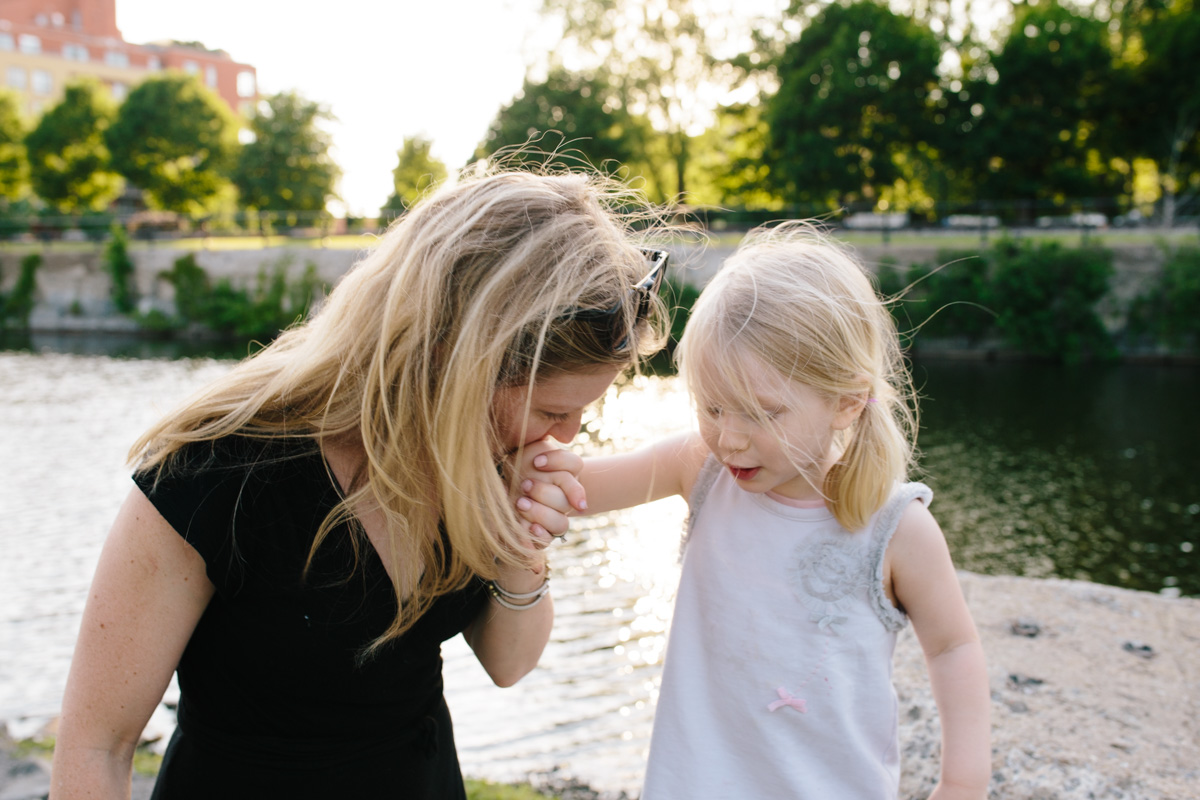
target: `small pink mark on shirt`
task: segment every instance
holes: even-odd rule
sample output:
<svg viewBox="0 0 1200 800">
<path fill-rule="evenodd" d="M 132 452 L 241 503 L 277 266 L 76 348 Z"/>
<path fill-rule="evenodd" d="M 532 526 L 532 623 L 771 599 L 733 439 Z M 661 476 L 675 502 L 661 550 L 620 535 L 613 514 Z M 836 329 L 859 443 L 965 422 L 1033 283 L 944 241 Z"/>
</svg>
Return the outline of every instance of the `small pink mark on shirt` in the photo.
<svg viewBox="0 0 1200 800">
<path fill-rule="evenodd" d="M 768 706 L 768 711 L 773 712 L 785 706 L 793 708 L 802 713 L 806 713 L 806 700 L 792 696 L 784 687 L 778 687 L 776 691 L 780 699 L 773 702 Z"/>
</svg>

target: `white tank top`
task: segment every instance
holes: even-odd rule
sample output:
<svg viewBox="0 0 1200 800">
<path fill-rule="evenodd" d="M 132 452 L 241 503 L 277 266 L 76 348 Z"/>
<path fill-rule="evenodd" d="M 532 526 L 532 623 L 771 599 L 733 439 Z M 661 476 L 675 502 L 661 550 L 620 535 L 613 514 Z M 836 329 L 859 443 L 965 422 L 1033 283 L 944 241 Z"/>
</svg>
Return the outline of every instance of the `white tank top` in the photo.
<svg viewBox="0 0 1200 800">
<path fill-rule="evenodd" d="M 826 508 L 799 508 L 739 489 L 731 475 L 710 456 L 691 499 L 691 516 L 653 730 L 642 800 L 742 798 L 809 798 L 813 800 L 894 800 L 898 794 L 899 766 L 897 703 L 891 680 L 895 638 L 908 619 L 888 601 L 881 584 L 884 553 L 903 511 L 913 499 L 929 504 L 933 493 L 921 483 L 902 484 L 862 531 L 847 533 Z"/>
</svg>

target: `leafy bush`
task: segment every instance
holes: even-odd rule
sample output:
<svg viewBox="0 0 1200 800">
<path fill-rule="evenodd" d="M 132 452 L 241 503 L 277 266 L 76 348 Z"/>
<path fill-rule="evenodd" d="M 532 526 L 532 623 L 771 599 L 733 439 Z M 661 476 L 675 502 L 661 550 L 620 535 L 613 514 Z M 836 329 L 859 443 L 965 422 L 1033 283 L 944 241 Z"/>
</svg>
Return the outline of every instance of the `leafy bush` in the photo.
<svg viewBox="0 0 1200 800">
<path fill-rule="evenodd" d="M 1035 244 L 1003 241 L 993 249 L 993 301 L 997 316 L 997 329 L 1008 344 L 1029 355 L 1058 358 L 1072 363 L 1088 356 L 1109 357 L 1115 353 L 1111 339 L 1096 310 L 1096 303 L 1108 293 L 1113 268 L 1111 251 L 1094 248 L 1064 248 L 1058 241 Z"/>
<path fill-rule="evenodd" d="M 0 327 L 27 327 L 29 316 L 35 303 L 36 283 L 36 273 L 42 262 L 42 256 L 32 252 L 21 259 L 18 277 L 13 289 L 6 295 L 0 293 Z"/>
<path fill-rule="evenodd" d="M 110 238 L 104 252 L 104 259 L 111 282 L 111 295 L 117 311 L 122 314 L 130 314 L 136 309 L 136 292 L 133 285 L 134 265 L 128 254 L 128 239 L 124 228 L 114 223 L 110 229 Z"/>
<path fill-rule="evenodd" d="M 1132 303 L 1129 314 L 1127 331 L 1135 335 L 1149 335 L 1158 342 L 1176 348 L 1200 345 L 1200 247 L 1188 246 L 1168 252 L 1159 281 Z"/>
<path fill-rule="evenodd" d="M 974 252 L 956 253 L 943 252 L 938 255 L 939 267 L 933 268 L 923 265 L 914 265 L 907 275 L 912 290 L 912 302 L 920 302 L 920 313 L 910 311 L 921 334 L 936 337 L 964 337 L 972 344 L 977 343 L 993 330 L 995 315 L 991 307 L 993 303 L 993 287 L 990 279 L 989 259 Z"/>
<path fill-rule="evenodd" d="M 226 278 L 213 284 L 192 253 L 176 260 L 171 270 L 161 273 L 159 277 L 174 286 L 176 311 L 175 327 L 199 325 L 223 336 L 271 340 L 282 330 L 306 317 L 320 285 L 315 266 L 310 263 L 297 281 L 289 281 L 287 261 L 277 263 L 269 273 L 265 268 L 259 272 L 254 286 L 248 289 L 238 287 Z M 169 326 L 160 319 L 150 319 L 148 315 L 143 321 L 144 326 L 161 329 Z"/>
</svg>

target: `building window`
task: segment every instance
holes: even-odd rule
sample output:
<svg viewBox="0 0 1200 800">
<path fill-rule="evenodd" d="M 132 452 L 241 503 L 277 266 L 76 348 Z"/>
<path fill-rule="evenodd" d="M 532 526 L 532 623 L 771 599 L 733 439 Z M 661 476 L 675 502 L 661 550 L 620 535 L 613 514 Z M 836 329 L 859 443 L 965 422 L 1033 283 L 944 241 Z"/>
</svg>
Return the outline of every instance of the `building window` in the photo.
<svg viewBox="0 0 1200 800">
<path fill-rule="evenodd" d="M 7 51 L 12 51 L 15 46 L 14 40 L 12 34 L 5 32 L 0 32 L 0 50 Z"/>
<path fill-rule="evenodd" d="M 106 52 L 105 57 L 105 63 L 110 66 L 119 67 L 129 67 L 129 59 L 128 54 L 122 51 L 115 51 L 111 50 Z"/>
<path fill-rule="evenodd" d="M 27 75 L 24 68 L 13 66 L 7 68 L 6 79 L 7 85 L 11 88 L 22 91 L 26 88 L 27 82 Z"/>
<path fill-rule="evenodd" d="M 211 88 L 216 88 L 218 84 L 218 73 L 215 66 L 210 65 L 205 68 L 206 85 Z"/>
<path fill-rule="evenodd" d="M 73 61 L 86 62 L 89 60 L 89 52 L 86 46 L 74 43 L 63 44 L 62 54 L 65 59 Z"/>
<path fill-rule="evenodd" d="M 199 73 L 200 67 L 197 62 L 190 60 L 185 60 L 183 63 L 183 71 L 189 75 L 195 75 Z"/>
<path fill-rule="evenodd" d="M 41 41 L 39 37 L 31 34 L 21 34 L 18 38 L 18 45 L 21 52 L 26 54 L 35 55 L 41 53 Z"/>
<path fill-rule="evenodd" d="M 147 69 L 154 71 L 162 70 L 162 63 L 160 58 L 156 55 L 150 55 L 147 60 Z"/>
<path fill-rule="evenodd" d="M 41 95 L 48 95 L 52 93 L 53 89 L 53 79 L 50 73 L 46 71 L 36 69 L 31 72 L 31 87 L 34 94 Z"/>
<path fill-rule="evenodd" d="M 121 82 L 113 82 L 111 85 L 111 93 L 114 100 L 118 102 L 124 101 L 128 94 L 128 89 L 127 85 Z"/>
<path fill-rule="evenodd" d="M 238 74 L 237 79 L 237 92 L 239 97 L 247 98 L 253 97 L 257 94 L 255 73 L 248 71 L 243 71 Z"/>
</svg>

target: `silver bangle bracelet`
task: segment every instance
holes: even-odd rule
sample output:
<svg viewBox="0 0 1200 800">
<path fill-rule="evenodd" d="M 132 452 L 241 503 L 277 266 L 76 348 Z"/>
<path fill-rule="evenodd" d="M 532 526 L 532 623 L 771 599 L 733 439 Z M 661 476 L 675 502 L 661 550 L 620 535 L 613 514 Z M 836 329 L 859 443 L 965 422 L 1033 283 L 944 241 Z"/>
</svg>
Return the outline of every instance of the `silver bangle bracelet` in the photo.
<svg viewBox="0 0 1200 800">
<path fill-rule="evenodd" d="M 507 599 L 512 600 L 529 600 L 538 597 L 548 590 L 549 581 L 549 577 L 545 577 L 541 585 L 529 592 L 523 593 L 517 593 L 511 592 L 503 588 L 495 581 L 488 581 L 489 584 L 494 590 Z"/>
<path fill-rule="evenodd" d="M 516 611 L 522 611 L 530 609 L 538 604 L 550 592 L 548 579 L 537 589 L 530 593 L 516 594 L 506 592 L 493 581 L 487 581 L 488 591 L 492 598 L 503 607 Z M 516 598 L 525 599 L 532 598 L 530 602 L 520 604 L 511 602 L 510 598 Z"/>
</svg>

